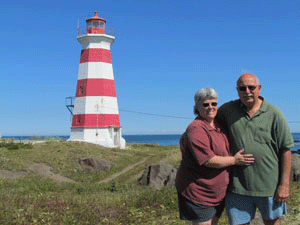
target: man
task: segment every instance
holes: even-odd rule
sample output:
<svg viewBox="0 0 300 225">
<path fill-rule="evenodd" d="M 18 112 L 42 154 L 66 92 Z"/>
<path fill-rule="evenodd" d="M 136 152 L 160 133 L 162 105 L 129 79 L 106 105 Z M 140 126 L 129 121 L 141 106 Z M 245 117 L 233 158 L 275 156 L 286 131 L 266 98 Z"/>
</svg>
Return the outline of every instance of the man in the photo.
<svg viewBox="0 0 300 225">
<path fill-rule="evenodd" d="M 289 196 L 289 180 L 291 168 L 291 153 L 290 149 L 293 145 L 293 139 L 287 124 L 280 111 L 274 106 L 268 103 L 264 98 L 260 96 L 261 86 L 256 76 L 249 73 L 244 73 L 237 81 L 238 100 L 228 102 L 221 106 L 218 112 L 218 120 L 220 124 L 227 132 L 230 144 L 231 152 L 233 155 L 240 149 L 244 148 L 246 154 L 252 154 L 255 159 L 255 163 L 249 166 L 232 167 L 231 174 L 231 182 L 226 200 L 226 209 L 231 225 L 244 224 L 249 224 L 251 220 L 255 217 L 256 207 L 260 210 L 265 225 L 279 225 L 281 216 L 286 213 L 286 201 Z"/>
</svg>

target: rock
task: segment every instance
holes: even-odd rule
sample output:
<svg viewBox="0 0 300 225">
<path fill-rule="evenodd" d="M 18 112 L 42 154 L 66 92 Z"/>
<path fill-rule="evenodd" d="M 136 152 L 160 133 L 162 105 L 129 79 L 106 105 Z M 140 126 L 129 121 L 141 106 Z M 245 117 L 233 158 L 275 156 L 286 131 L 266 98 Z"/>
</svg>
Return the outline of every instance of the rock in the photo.
<svg viewBox="0 0 300 225">
<path fill-rule="evenodd" d="M 78 163 L 81 165 L 85 165 L 90 166 L 89 171 L 92 172 L 106 171 L 106 172 L 110 171 L 114 164 L 108 161 L 102 159 L 96 158 L 91 158 L 85 157 L 87 158 L 82 158 L 78 159 Z"/>
<path fill-rule="evenodd" d="M 300 157 L 297 153 L 293 153 L 292 156 L 292 162 L 291 177 L 291 181 L 300 181 Z"/>
<path fill-rule="evenodd" d="M 174 186 L 175 184 L 175 179 L 177 171 L 177 169 L 171 165 L 167 164 L 154 164 L 156 165 L 151 165 L 146 167 L 141 178 L 139 180 L 139 184 L 149 186 L 155 189 L 159 190 L 164 186 Z"/>
</svg>

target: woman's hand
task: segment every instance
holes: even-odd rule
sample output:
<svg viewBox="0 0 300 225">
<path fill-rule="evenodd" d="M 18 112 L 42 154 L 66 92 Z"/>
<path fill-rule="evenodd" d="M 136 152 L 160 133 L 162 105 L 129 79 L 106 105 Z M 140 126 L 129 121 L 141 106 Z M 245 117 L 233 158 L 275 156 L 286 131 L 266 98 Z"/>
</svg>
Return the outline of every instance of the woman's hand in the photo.
<svg viewBox="0 0 300 225">
<path fill-rule="evenodd" d="M 246 150 L 242 149 L 234 155 L 235 161 L 235 165 L 247 165 L 247 166 L 252 164 L 253 162 L 254 164 L 255 159 L 254 159 L 252 154 L 242 154 Z"/>
</svg>

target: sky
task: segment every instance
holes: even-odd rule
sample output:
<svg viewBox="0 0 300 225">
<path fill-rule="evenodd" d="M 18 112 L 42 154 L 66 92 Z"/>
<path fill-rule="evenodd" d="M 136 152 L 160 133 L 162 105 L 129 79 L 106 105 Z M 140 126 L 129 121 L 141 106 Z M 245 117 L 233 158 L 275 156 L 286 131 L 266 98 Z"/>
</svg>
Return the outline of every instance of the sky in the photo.
<svg viewBox="0 0 300 225">
<path fill-rule="evenodd" d="M 70 135 L 71 115 L 65 105 L 65 98 L 75 95 L 81 47 L 77 39 L 77 27 L 84 27 L 86 18 L 94 16 L 96 10 L 100 17 L 106 19 L 106 27 L 114 32 L 115 42 L 111 47 L 111 52 L 121 125 L 123 134 L 181 134 L 194 118 L 193 109 L 193 97 L 196 91 L 204 87 L 212 87 L 219 93 L 218 101 L 220 105 L 230 100 L 237 99 L 236 80 L 244 71 L 257 75 L 262 86 L 261 95 L 270 103 L 278 107 L 285 117 L 292 132 L 300 132 L 300 103 L 299 99 L 300 77 L 300 2 L 295 0 L 238 1 L 218 0 L 138 0 L 106 0 L 54 0 L 50 1 L 24 0 L 0 1 L 0 86 L 1 90 L 0 125 L 0 133 L 4 136 L 37 136 Z"/>
</svg>

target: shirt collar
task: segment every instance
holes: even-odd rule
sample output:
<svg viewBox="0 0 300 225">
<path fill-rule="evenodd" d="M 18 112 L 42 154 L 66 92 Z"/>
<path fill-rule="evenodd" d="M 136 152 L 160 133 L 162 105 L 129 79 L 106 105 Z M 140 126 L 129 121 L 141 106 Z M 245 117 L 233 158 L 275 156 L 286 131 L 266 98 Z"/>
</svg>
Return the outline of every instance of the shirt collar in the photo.
<svg viewBox="0 0 300 225">
<path fill-rule="evenodd" d="M 217 126 L 217 128 L 213 128 L 205 119 L 200 116 L 198 116 L 194 119 L 197 120 L 202 121 L 205 126 L 207 130 L 212 131 L 210 130 L 215 130 L 220 131 L 219 125 L 218 125 L 216 121 L 215 122 Z"/>
<path fill-rule="evenodd" d="M 267 101 L 263 98 L 265 97 L 259 96 L 259 98 L 263 101 L 261 106 L 259 110 L 259 111 L 264 112 L 266 112 L 268 107 L 267 105 Z M 242 108 L 244 110 L 246 110 L 246 108 L 244 104 L 242 103 L 240 99 L 238 99 L 238 103 L 241 109 Z"/>
</svg>

